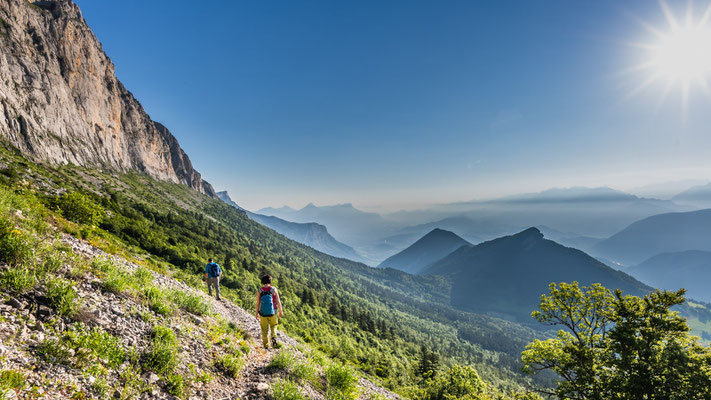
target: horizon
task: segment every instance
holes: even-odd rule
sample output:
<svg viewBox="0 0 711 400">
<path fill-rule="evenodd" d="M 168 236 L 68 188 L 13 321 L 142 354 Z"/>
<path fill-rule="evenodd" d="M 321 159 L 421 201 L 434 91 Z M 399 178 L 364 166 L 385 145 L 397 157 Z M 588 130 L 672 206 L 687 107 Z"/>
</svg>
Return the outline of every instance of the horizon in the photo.
<svg viewBox="0 0 711 400">
<path fill-rule="evenodd" d="M 634 194 L 634 188 L 679 181 L 709 182 L 711 162 L 704 149 L 711 148 L 711 137 L 705 133 L 711 117 L 706 111 L 711 100 L 697 80 L 707 80 L 708 60 L 697 69 L 671 62 L 684 54 L 664 48 L 676 20 L 683 20 L 688 5 L 633 1 L 621 5 L 611 0 L 581 5 L 558 1 L 542 4 L 517 3 L 516 9 L 498 4 L 396 2 L 273 4 L 176 2 L 170 9 L 153 2 L 98 3 L 78 0 L 82 13 L 115 64 L 117 74 L 153 118 L 164 123 L 179 140 L 197 169 L 217 190 L 227 190 L 238 205 L 253 210 L 284 205 L 352 203 L 363 209 L 408 210 L 431 205 L 538 192 L 555 187 L 609 187 Z M 706 30 L 705 3 L 694 5 L 688 15 Z M 653 60 L 653 70 L 649 70 L 649 47 L 669 59 Z M 687 74 L 677 83 L 679 70 Z"/>
</svg>

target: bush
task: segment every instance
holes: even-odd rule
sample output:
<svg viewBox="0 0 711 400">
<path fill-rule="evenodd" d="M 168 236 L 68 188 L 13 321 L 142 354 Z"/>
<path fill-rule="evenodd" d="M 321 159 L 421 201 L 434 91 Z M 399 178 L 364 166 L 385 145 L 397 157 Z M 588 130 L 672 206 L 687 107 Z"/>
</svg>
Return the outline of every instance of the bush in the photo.
<svg viewBox="0 0 711 400">
<path fill-rule="evenodd" d="M 170 374 L 166 380 L 166 388 L 169 393 L 174 396 L 178 397 L 182 397 L 185 393 L 185 386 L 184 379 L 181 375 L 177 374 Z"/>
<path fill-rule="evenodd" d="M 244 359 L 237 354 L 226 354 L 219 359 L 218 363 L 225 373 L 227 375 L 234 378 L 238 376 L 244 365 Z"/>
<path fill-rule="evenodd" d="M 60 316 L 71 316 L 75 314 L 79 307 L 79 302 L 77 301 L 78 295 L 71 282 L 61 278 L 55 278 L 50 280 L 46 283 L 47 295 L 51 304 Z"/>
<path fill-rule="evenodd" d="M 73 192 L 68 194 L 64 194 L 60 199 L 58 203 L 62 216 L 69 220 L 83 225 L 96 226 L 101 222 L 105 213 L 102 207 L 94 203 L 84 195 L 78 192 Z"/>
<path fill-rule="evenodd" d="M 354 397 L 357 392 L 357 384 L 358 380 L 353 370 L 349 367 L 343 364 L 337 363 L 333 363 L 326 369 L 325 378 L 330 389 L 334 389 L 347 397 L 344 398 Z"/>
<path fill-rule="evenodd" d="M 88 330 L 82 325 L 75 325 L 75 330 L 67 330 L 61 337 L 44 339 L 40 344 L 37 350 L 48 362 L 64 364 L 79 367 L 94 365 L 98 362 L 103 363 L 113 368 L 120 366 L 126 360 L 126 354 L 119 340 L 114 336 L 98 327 Z"/>
<path fill-rule="evenodd" d="M 30 237 L 14 227 L 14 225 L 9 218 L 2 216 L 0 219 L 0 261 L 3 261 L 12 266 L 16 266 L 23 263 L 27 260 L 31 258 L 34 246 L 34 240 Z"/>
<path fill-rule="evenodd" d="M 272 396 L 274 400 L 307 400 L 307 397 L 302 394 L 300 390 L 298 385 L 288 380 L 280 379 L 276 379 L 272 384 Z"/>
<path fill-rule="evenodd" d="M 108 271 L 104 279 L 104 287 L 109 291 L 116 294 L 119 294 L 123 292 L 131 286 L 130 277 L 125 271 L 117 267 Z"/>
</svg>

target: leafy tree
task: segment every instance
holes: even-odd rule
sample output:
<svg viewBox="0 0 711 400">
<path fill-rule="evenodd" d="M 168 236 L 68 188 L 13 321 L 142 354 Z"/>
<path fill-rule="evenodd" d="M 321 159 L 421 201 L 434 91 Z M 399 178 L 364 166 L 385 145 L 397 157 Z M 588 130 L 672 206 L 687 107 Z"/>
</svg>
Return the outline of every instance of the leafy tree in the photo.
<svg viewBox="0 0 711 400">
<path fill-rule="evenodd" d="M 435 378 L 439 364 L 439 355 L 433 351 L 429 350 L 427 346 L 422 345 L 420 351 L 420 357 L 418 362 L 416 366 L 416 375 L 424 379 L 431 378 Z"/>
<path fill-rule="evenodd" d="M 549 294 L 541 296 L 539 310 L 532 313 L 533 317 L 545 324 L 563 327 L 554 338 L 543 341 L 537 340 L 528 345 L 522 355 L 525 371 L 553 370 L 561 377 L 553 391 L 543 392 L 561 399 L 608 399 L 631 400 L 658 399 L 711 399 L 711 352 L 689 336 L 686 321 L 670 308 L 684 302 L 684 290 L 674 292 L 658 291 L 641 298 L 633 296 L 623 296 L 621 291 L 611 292 L 598 284 L 581 288 L 576 283 L 551 284 Z"/>
<path fill-rule="evenodd" d="M 428 385 L 422 398 L 424 400 L 486 400 L 490 399 L 486 393 L 486 384 L 479 376 L 475 369 L 470 366 L 464 366 L 456 365 L 441 374 L 435 379 L 428 380 Z"/>
</svg>

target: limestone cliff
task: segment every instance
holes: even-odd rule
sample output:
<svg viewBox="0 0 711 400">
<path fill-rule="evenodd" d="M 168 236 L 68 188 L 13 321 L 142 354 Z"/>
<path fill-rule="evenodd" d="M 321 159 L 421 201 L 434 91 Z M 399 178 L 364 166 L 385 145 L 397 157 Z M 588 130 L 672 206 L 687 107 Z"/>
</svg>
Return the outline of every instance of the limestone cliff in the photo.
<svg viewBox="0 0 711 400">
<path fill-rule="evenodd" d="M 35 160 L 58 164 L 68 163 L 125 171 L 142 171 L 155 178 L 186 185 L 214 197 L 214 190 L 193 167 L 188 157 L 168 129 L 150 118 L 141 105 L 114 75 L 115 67 L 82 16 L 78 6 L 70 0 L 41 1 L 29 2 L 25 0 L 0 0 L 0 136 Z"/>
</svg>

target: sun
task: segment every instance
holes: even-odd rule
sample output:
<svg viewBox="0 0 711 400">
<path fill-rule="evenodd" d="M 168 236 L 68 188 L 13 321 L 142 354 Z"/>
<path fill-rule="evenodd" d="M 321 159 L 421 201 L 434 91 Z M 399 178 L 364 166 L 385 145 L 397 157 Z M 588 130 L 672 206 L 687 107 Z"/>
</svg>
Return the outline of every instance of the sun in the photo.
<svg viewBox="0 0 711 400">
<path fill-rule="evenodd" d="M 711 25 L 709 21 L 711 17 L 711 2 L 704 12 L 696 15 L 690 2 L 685 14 L 681 19 L 675 16 L 666 3 L 662 0 L 660 4 L 666 20 L 667 26 L 660 29 L 646 24 L 644 26 L 652 33 L 653 39 L 646 43 L 634 44 L 644 50 L 644 61 L 630 70 L 645 72 L 646 78 L 642 84 L 632 92 L 636 92 L 655 83 L 661 83 L 665 86 L 660 103 L 671 89 L 675 87 L 681 89 L 684 106 L 688 100 L 690 89 L 697 88 L 703 89 L 707 95 L 711 95 L 710 85 L 711 79 Z"/>
</svg>

